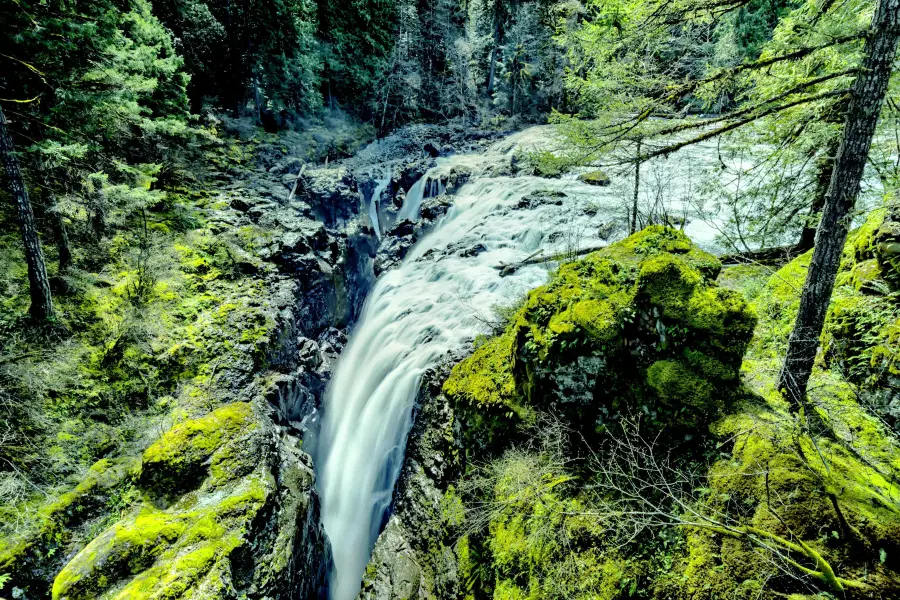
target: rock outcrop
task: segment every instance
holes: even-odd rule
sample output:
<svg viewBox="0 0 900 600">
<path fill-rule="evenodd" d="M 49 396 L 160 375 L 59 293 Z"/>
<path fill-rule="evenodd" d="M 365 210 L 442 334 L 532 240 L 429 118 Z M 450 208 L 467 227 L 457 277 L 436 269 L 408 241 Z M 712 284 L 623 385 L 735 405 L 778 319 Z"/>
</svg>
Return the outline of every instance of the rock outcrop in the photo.
<svg viewBox="0 0 900 600">
<path fill-rule="evenodd" d="M 240 170 L 219 183 L 192 245 L 179 246 L 183 264 L 177 266 L 194 286 L 196 313 L 190 313 L 184 341 L 158 350 L 157 361 L 183 378 L 175 393 L 160 402 L 160 414 L 143 426 L 149 429 L 128 455 L 101 459 L 78 486 L 41 510 L 39 526 L 0 544 L 0 574 L 11 574 L 7 587 L 20 599 L 227 599 L 231 598 L 286 599 L 323 597 L 330 550 L 320 519 L 312 460 L 302 449 L 302 431 L 317 410 L 332 367 L 374 279 L 373 262 L 377 241 L 372 230 L 356 221 L 360 200 L 352 174 L 342 166 L 305 170 L 296 194 L 289 195 L 303 163 L 289 160 L 264 170 Z"/>
</svg>

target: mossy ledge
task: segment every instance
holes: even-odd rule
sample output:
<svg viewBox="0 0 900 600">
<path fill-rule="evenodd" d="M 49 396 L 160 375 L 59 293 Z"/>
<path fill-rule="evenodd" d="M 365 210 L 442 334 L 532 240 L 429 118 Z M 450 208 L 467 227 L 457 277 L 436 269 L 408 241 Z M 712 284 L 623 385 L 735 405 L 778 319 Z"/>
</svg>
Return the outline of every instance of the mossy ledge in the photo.
<svg viewBox="0 0 900 600">
<path fill-rule="evenodd" d="M 656 425 L 686 435 L 718 417 L 734 396 L 741 361 L 757 321 L 754 312 L 739 293 L 715 285 L 721 266 L 716 258 L 693 245 L 682 232 L 661 226 L 654 226 L 572 263 L 562 264 L 547 284 L 531 291 L 502 334 L 484 342 L 466 359 L 455 366 L 442 389 L 453 402 L 477 445 L 493 445 L 511 425 L 528 419 L 532 408 L 547 409 L 554 407 L 586 430 L 600 430 L 623 415 L 644 411 Z"/>
</svg>

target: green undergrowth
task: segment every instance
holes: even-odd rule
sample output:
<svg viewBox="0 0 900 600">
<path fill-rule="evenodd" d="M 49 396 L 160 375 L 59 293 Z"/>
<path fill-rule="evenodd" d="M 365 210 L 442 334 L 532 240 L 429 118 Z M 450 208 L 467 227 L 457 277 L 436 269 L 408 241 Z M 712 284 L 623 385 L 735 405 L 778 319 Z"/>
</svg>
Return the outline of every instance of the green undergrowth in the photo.
<svg viewBox="0 0 900 600">
<path fill-rule="evenodd" d="M 12 574 L 8 589 L 18 588 L 33 597 L 44 597 L 66 560 L 114 523 L 138 510 L 160 511 L 186 494 L 227 493 L 252 473 L 259 459 L 240 450 L 257 433 L 247 404 L 221 405 L 240 393 L 268 365 L 278 332 L 273 300 L 281 291 L 270 276 L 277 268 L 256 256 L 271 234 L 265 227 L 228 228 L 210 219 L 240 191 L 224 192 L 225 183 L 251 177 L 259 161 L 285 158 L 303 149 L 303 158 L 314 161 L 354 150 L 349 129 L 342 130 L 347 139 L 314 141 L 310 133 L 281 137 L 250 128 L 234 139 L 212 129 L 193 162 L 173 166 L 177 173 L 148 170 L 129 182 L 97 177 L 86 183 L 84 195 L 58 200 L 73 251 L 72 264 L 59 269 L 57 247 L 49 234 L 42 240 L 54 293 L 55 321 L 39 328 L 27 321 L 28 282 L 9 198 L 2 203 L 0 248 L 0 418 L 6 426 L 0 438 L 0 574 Z M 194 558 L 167 550 L 165 560 L 202 560 L 216 565 L 223 553 L 198 547 Z M 160 565 L 155 575 L 177 587 L 181 578 Z M 92 210 L 92 197 L 103 201 L 103 224 Z M 38 210 L 38 228 L 49 229 L 49 215 Z M 97 597 L 96 590 L 75 595 Z M 134 589 L 123 597 L 141 597 Z"/>
<path fill-rule="evenodd" d="M 888 421 L 866 397 L 866 381 L 839 367 L 833 347 L 848 340 L 840 324 L 846 301 L 892 301 L 892 258 L 884 259 L 885 211 L 879 211 L 849 239 L 824 339 L 826 350 L 812 375 L 807 413 L 793 414 L 774 386 L 811 255 L 803 255 L 777 271 L 755 266 L 731 267 L 720 274 L 716 262 L 671 231 L 647 231 L 559 269 L 547 285 L 533 291 L 504 333 L 485 342 L 454 369 L 443 389 L 462 416 L 463 438 L 492 441 L 496 456 L 482 467 L 472 463 L 458 484 L 465 518 L 448 526 L 464 533 L 455 547 L 463 597 L 471 598 L 716 599 L 887 598 L 900 595 L 900 448 Z M 581 397 L 565 362 L 589 371 L 587 405 L 572 411 L 551 384 L 563 385 L 570 398 Z M 880 328 L 872 336 L 856 340 L 859 355 L 878 355 Z M 654 235 L 671 238 L 662 254 Z M 584 416 L 600 415 L 585 428 Z M 603 358 L 593 365 L 585 357 Z"/>
</svg>

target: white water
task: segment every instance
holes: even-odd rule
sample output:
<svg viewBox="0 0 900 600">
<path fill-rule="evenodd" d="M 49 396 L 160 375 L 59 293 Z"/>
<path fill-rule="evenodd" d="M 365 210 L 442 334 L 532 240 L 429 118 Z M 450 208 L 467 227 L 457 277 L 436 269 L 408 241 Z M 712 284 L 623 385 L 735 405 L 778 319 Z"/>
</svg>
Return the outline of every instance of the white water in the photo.
<svg viewBox="0 0 900 600">
<path fill-rule="evenodd" d="M 373 226 L 377 238 L 380 240 L 382 236 L 381 228 L 379 218 L 379 204 L 382 193 L 390 183 L 392 172 L 391 167 L 389 164 L 385 169 L 385 175 L 378 182 L 369 204 L 369 216 Z"/>
<path fill-rule="evenodd" d="M 324 527 L 332 545 L 334 564 L 328 580 L 331 600 L 352 600 L 358 596 L 362 576 L 378 534 L 389 509 L 394 486 L 401 468 L 415 399 L 422 375 L 451 351 L 466 346 L 482 329 L 493 305 L 508 304 L 546 280 L 546 268 L 539 266 L 522 267 L 514 276 L 500 278 L 496 265 L 518 261 L 540 249 L 555 253 L 600 244 L 596 234 L 599 223 L 625 215 L 629 196 L 615 186 L 600 189 L 570 179 L 550 180 L 533 177 L 488 177 L 472 180 L 457 193 L 453 206 L 432 232 L 414 246 L 401 266 L 382 275 L 369 295 L 360 318 L 339 361 L 326 394 L 320 432 L 314 450 Z M 442 192 L 442 174 L 455 165 L 465 165 L 477 176 L 489 162 L 514 150 L 516 145 L 541 140 L 541 130 L 534 128 L 502 141 L 485 156 L 470 155 L 443 159 L 410 189 L 398 218 L 416 218 L 424 196 Z M 568 194 L 561 206 L 550 204 L 514 209 L 524 196 L 538 190 L 559 190 Z M 710 246 L 716 229 L 694 223 L 688 226 L 688 233 L 700 244 Z M 463 258 L 461 250 L 481 244 L 486 249 L 476 256 Z M 691 186 L 662 175 L 668 185 L 677 184 L 690 194 Z"/>
<path fill-rule="evenodd" d="M 334 562 L 329 585 L 332 600 L 351 600 L 358 595 L 362 575 L 391 500 L 394 484 L 401 468 L 412 409 L 422 374 L 453 350 L 462 347 L 484 328 L 473 308 L 490 313 L 490 306 L 507 303 L 546 280 L 546 269 L 536 266 L 520 269 L 515 276 L 501 278 L 495 265 L 518 261 L 542 247 L 554 252 L 563 249 L 589 220 L 580 209 L 589 186 L 570 181 L 550 181 L 533 177 L 480 179 L 463 186 L 452 208 L 436 229 L 416 245 L 400 267 L 381 276 L 370 294 L 361 318 L 343 352 L 327 392 L 315 460 L 318 467 L 324 526 L 331 542 Z M 563 206 L 545 205 L 529 209 L 511 209 L 528 192 L 557 188 L 572 194 Z M 460 257 L 459 247 L 468 248 L 482 243 L 487 249 L 475 257 Z M 578 241 L 595 245 L 598 240 L 582 232 Z"/>
</svg>

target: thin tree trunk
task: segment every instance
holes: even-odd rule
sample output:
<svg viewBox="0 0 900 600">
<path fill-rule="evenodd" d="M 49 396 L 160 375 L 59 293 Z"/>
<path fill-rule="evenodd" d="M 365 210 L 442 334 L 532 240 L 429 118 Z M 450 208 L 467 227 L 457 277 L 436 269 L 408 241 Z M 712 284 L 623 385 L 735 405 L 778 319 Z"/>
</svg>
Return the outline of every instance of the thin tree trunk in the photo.
<svg viewBox="0 0 900 600">
<path fill-rule="evenodd" d="M 0 153 L 7 176 L 10 192 L 16 205 L 28 270 L 31 304 L 29 312 L 36 321 L 45 321 L 53 316 L 52 300 L 48 276 L 39 237 L 36 229 L 33 211 L 21 173 L 4 113 L 0 106 Z"/>
<path fill-rule="evenodd" d="M 64 271 L 71 266 L 72 258 L 71 248 L 64 220 L 61 214 L 54 210 L 52 219 L 56 244 L 58 253 L 59 271 Z"/>
<path fill-rule="evenodd" d="M 99 189 L 93 189 L 90 193 L 89 205 L 91 210 L 90 223 L 95 240 L 98 244 L 102 240 L 106 233 L 106 220 L 104 192 L 100 187 L 101 182 L 95 181 L 94 184 Z"/>
<path fill-rule="evenodd" d="M 816 185 L 808 216 L 797 245 L 797 251 L 804 252 L 813 249 L 818 222 L 813 220 L 823 209 L 834 169 L 835 160 L 840 140 L 835 140 L 819 160 L 817 166 L 818 172 Z"/>
<path fill-rule="evenodd" d="M 493 93 L 495 74 L 495 67 L 497 60 L 497 56 L 499 49 L 499 32 L 500 34 L 499 17 L 495 17 L 495 26 L 493 38 L 493 44 L 490 56 L 490 60 L 489 75 L 487 85 L 487 95 L 489 99 Z"/>
<path fill-rule="evenodd" d="M 640 182 L 640 169 L 641 163 L 640 156 L 642 143 L 640 137 L 636 143 L 635 175 L 633 201 L 630 228 L 630 233 L 633 234 L 636 232 L 637 224 L 639 196 Z"/>
<path fill-rule="evenodd" d="M 874 17 L 871 31 L 865 45 L 863 67 L 853 87 L 844 125 L 843 138 L 838 150 L 821 220 L 815 238 L 815 249 L 801 296 L 799 312 L 791 335 L 778 386 L 785 394 L 793 409 L 802 406 L 816 355 L 821 333 L 851 221 L 851 212 L 861 187 L 862 176 L 886 93 L 900 36 L 900 0 L 881 0 Z"/>
</svg>

